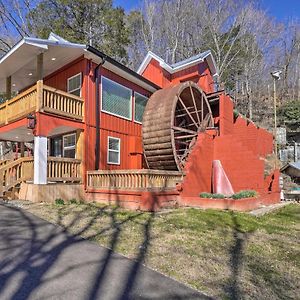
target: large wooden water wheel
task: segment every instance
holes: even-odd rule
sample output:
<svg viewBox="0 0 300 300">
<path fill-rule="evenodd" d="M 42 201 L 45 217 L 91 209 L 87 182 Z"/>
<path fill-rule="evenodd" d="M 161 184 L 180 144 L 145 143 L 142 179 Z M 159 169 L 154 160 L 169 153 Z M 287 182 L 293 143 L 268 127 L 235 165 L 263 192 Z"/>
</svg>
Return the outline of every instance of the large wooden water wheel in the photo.
<svg viewBox="0 0 300 300">
<path fill-rule="evenodd" d="M 211 109 L 205 93 L 201 90 L 199 86 L 192 82 L 185 82 L 177 85 L 162 89 L 154 93 L 150 98 L 146 106 L 143 118 L 143 144 L 145 156 L 148 165 L 150 169 L 173 170 L 182 170 L 185 164 L 187 157 L 196 141 L 198 133 L 205 130 L 208 126 L 212 126 L 213 122 Z"/>
</svg>

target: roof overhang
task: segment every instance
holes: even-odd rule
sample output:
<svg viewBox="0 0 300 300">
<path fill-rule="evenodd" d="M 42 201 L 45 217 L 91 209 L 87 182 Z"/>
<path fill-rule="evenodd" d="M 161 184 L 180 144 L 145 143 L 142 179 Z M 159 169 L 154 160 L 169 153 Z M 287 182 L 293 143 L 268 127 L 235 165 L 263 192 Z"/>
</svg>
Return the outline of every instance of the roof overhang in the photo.
<svg viewBox="0 0 300 300">
<path fill-rule="evenodd" d="M 4 92 L 6 87 L 6 78 L 10 76 L 12 77 L 12 91 L 19 91 L 33 84 L 37 81 L 36 75 L 37 69 L 37 57 L 40 53 L 44 53 L 43 64 L 43 76 L 45 77 L 65 65 L 71 62 L 85 53 L 86 45 L 69 43 L 61 41 L 47 40 L 32 38 L 25 38 L 18 43 L 7 53 L 0 59 L 0 91 Z"/>
<path fill-rule="evenodd" d="M 151 92 L 155 92 L 157 90 L 161 88 L 136 72 L 123 65 L 112 58 L 108 56 L 102 52 L 96 49 L 91 46 L 87 46 L 87 51 L 90 53 L 86 56 L 92 59 L 98 63 L 102 63 L 103 67 L 107 69 L 132 82 Z"/>
<path fill-rule="evenodd" d="M 207 61 L 207 63 L 213 76 L 218 76 L 218 70 L 214 59 L 212 55 L 211 51 L 207 51 L 194 59 L 189 59 L 185 61 L 177 63 L 178 64 L 171 65 L 167 63 L 161 58 L 155 54 L 153 52 L 149 51 L 140 66 L 137 71 L 138 74 L 142 74 L 152 59 L 158 61 L 161 67 L 171 74 L 173 74 L 177 72 L 193 66 L 205 61 Z"/>
<path fill-rule="evenodd" d="M 12 92 L 19 91 L 35 83 L 37 80 L 36 74 L 37 70 L 37 57 L 40 53 L 44 53 L 43 62 L 43 77 L 46 77 L 64 66 L 82 56 L 83 56 L 97 63 L 103 62 L 103 66 L 122 77 L 133 82 L 151 92 L 156 91 L 159 87 L 125 66 L 119 63 L 110 57 L 92 47 L 82 44 L 71 43 L 54 34 L 50 34 L 49 39 L 25 38 L 18 43 L 7 53 L 0 59 L 0 92 L 5 92 L 6 86 L 6 78 L 12 76 Z"/>
</svg>

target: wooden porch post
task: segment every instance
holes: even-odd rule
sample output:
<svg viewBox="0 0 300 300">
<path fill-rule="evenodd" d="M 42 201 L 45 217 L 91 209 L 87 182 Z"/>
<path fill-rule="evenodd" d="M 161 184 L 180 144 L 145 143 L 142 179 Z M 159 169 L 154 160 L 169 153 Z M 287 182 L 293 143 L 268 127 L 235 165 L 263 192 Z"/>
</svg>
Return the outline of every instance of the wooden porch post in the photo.
<svg viewBox="0 0 300 300">
<path fill-rule="evenodd" d="M 11 76 L 10 76 L 6 78 L 6 96 L 7 100 L 11 99 L 11 93 L 12 95 L 11 90 L 11 85 L 12 87 L 11 80 Z"/>
<path fill-rule="evenodd" d="M 25 143 L 24 142 L 20 142 L 20 146 L 21 156 L 22 157 L 26 156 L 24 155 L 25 153 Z"/>
<path fill-rule="evenodd" d="M 35 79 L 39 80 L 42 80 L 43 78 L 43 53 L 40 53 L 37 57 L 37 78 Z"/>
<path fill-rule="evenodd" d="M 84 147 L 84 131 L 80 130 L 77 130 L 76 133 L 76 139 L 77 137 L 76 144 L 76 159 L 80 159 L 81 160 L 80 171 L 81 176 L 84 181 L 84 161 L 83 163 L 84 157 L 84 153 L 83 155 Z"/>
<path fill-rule="evenodd" d="M 37 71 L 36 69 L 37 75 L 37 96 L 36 101 L 37 99 L 36 108 L 36 112 L 40 111 L 40 110 L 42 107 L 43 88 L 43 53 L 40 53 L 37 57 Z"/>
</svg>

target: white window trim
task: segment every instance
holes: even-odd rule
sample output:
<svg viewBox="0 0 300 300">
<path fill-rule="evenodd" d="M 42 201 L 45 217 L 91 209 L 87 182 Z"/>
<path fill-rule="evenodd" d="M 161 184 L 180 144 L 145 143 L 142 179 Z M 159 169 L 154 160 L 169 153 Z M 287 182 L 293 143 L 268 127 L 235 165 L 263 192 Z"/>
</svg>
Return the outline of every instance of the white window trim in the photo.
<svg viewBox="0 0 300 300">
<path fill-rule="evenodd" d="M 133 95 L 132 97 L 133 90 L 119 83 L 108 78 L 104 76 L 101 76 L 101 112 L 103 112 L 117 117 L 131 121 L 132 121 L 132 101 Z M 130 118 L 125 117 L 111 112 L 107 111 L 103 109 L 103 78 L 116 84 L 130 91 Z"/>
<path fill-rule="evenodd" d="M 72 134 L 67 134 L 62 136 L 62 139 L 63 157 L 65 157 L 65 148 L 66 150 L 70 150 L 74 149 L 75 151 L 75 159 L 76 157 L 76 133 L 70 133 Z M 73 146 L 65 146 L 64 138 L 69 136 L 75 136 L 75 145 Z"/>
<path fill-rule="evenodd" d="M 134 111 L 133 118 L 135 123 L 142 124 L 142 122 L 136 120 L 135 118 L 136 102 L 136 98 L 135 96 L 136 94 L 143 97 L 147 99 L 148 102 L 149 98 L 149 97 L 146 96 L 137 92 L 134 92 Z"/>
<path fill-rule="evenodd" d="M 80 98 L 82 95 L 82 73 L 80 73 L 82 72 L 78 73 L 72 76 L 67 79 L 67 92 L 70 93 L 71 93 L 78 90 L 79 88 L 80 90 Z M 78 76 L 80 76 L 80 87 L 72 90 L 69 90 L 69 81 L 74 78 Z"/>
<path fill-rule="evenodd" d="M 120 161 L 121 145 L 121 139 L 116 137 L 108 136 L 107 145 L 107 164 L 116 165 L 120 165 Z M 111 149 L 109 149 L 109 140 L 112 139 L 118 140 L 119 146 L 119 151 Z M 109 154 L 110 150 L 112 152 L 117 152 L 118 154 L 118 160 L 117 164 L 116 162 L 110 162 L 109 159 Z"/>
</svg>

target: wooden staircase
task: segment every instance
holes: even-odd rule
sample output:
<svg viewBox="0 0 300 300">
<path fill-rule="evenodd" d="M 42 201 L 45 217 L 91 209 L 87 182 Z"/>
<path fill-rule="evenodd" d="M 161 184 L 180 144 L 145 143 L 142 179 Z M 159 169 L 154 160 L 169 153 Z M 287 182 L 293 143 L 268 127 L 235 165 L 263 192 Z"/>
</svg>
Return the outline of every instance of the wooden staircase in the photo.
<svg viewBox="0 0 300 300">
<path fill-rule="evenodd" d="M 34 170 L 33 163 L 33 157 L 24 157 L 13 161 L 0 161 L 0 196 L 4 199 L 10 199 L 17 198 L 20 184 L 25 181 L 33 180 L 33 174 Z"/>
<path fill-rule="evenodd" d="M 20 185 L 23 182 L 33 181 L 34 177 L 34 157 L 23 157 L 16 160 L 4 161 L 0 161 L 0 198 L 9 199 L 14 199 L 18 198 L 18 194 Z M 47 181 L 53 183 L 57 182 L 70 183 L 82 183 L 81 166 L 81 160 L 69 158 L 47 157 Z"/>
</svg>

